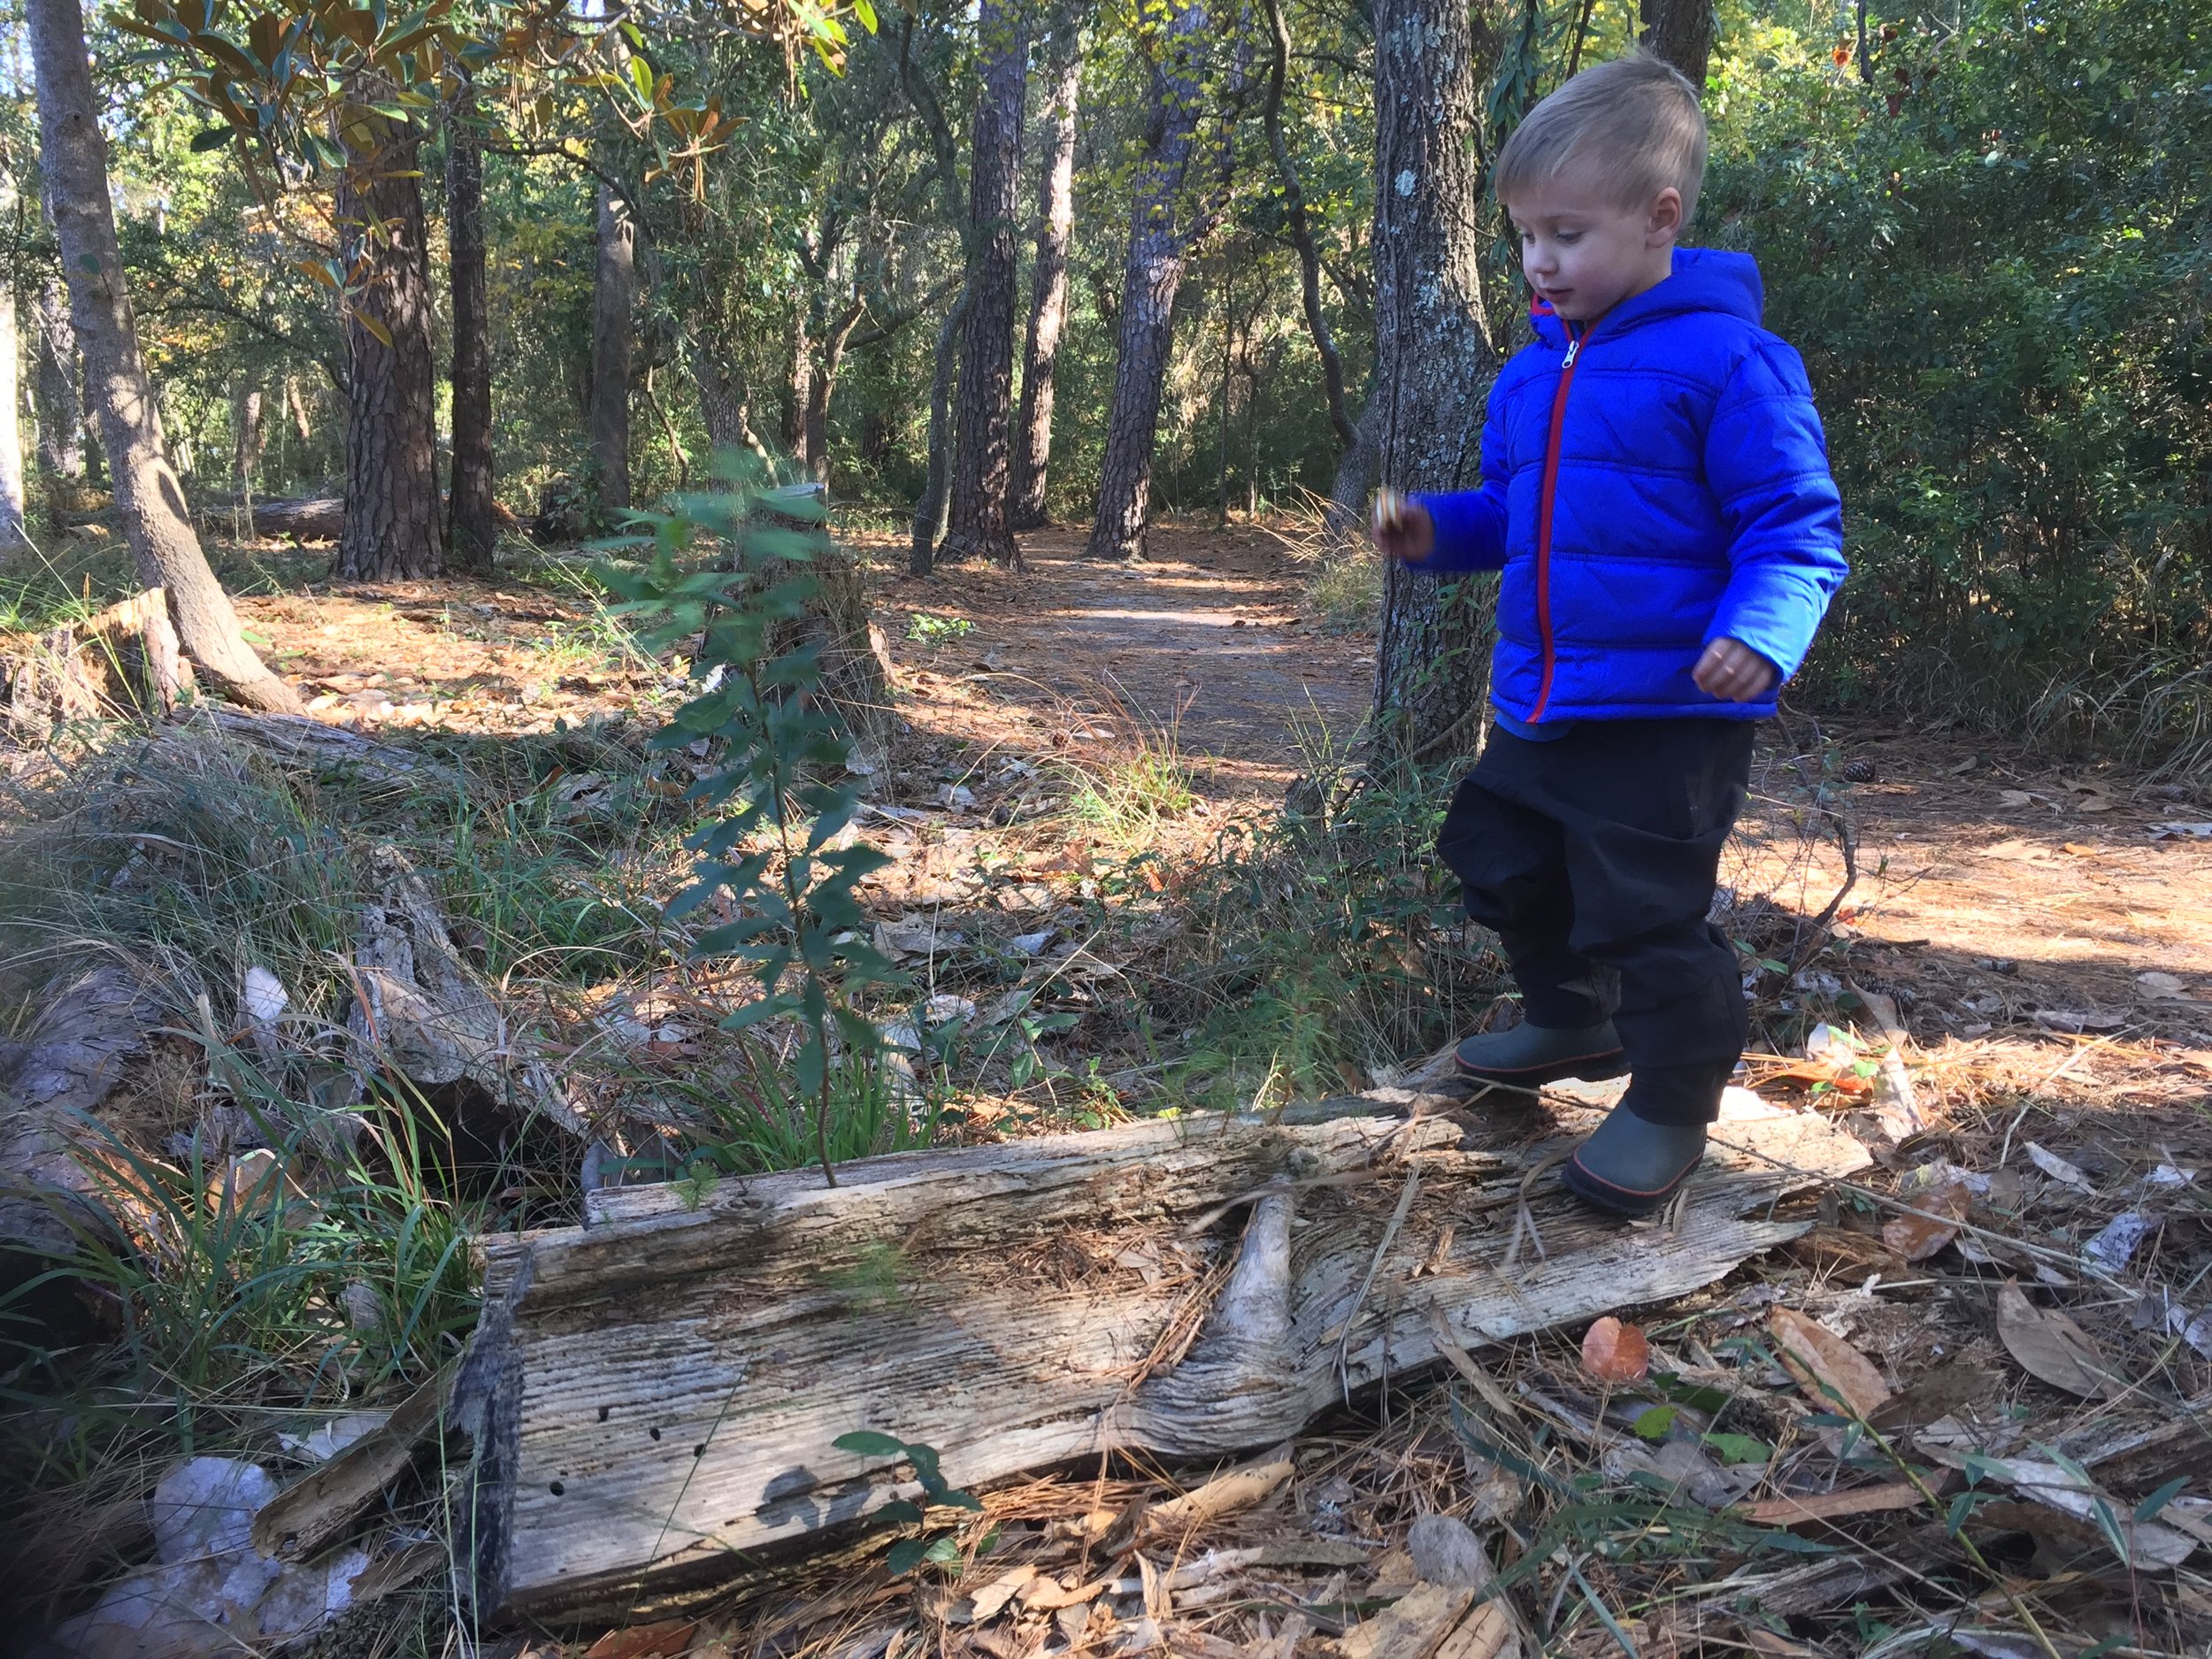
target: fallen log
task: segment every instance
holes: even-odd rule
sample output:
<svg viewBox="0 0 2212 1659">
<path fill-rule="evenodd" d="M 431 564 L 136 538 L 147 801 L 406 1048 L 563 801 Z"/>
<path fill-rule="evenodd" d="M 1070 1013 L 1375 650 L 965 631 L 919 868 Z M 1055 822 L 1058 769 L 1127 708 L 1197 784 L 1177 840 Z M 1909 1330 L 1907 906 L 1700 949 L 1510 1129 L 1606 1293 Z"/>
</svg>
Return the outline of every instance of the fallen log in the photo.
<svg viewBox="0 0 2212 1659">
<path fill-rule="evenodd" d="M 342 530 L 344 500 L 337 495 L 295 498 L 273 498 L 254 502 L 252 511 L 253 533 L 257 536 L 293 538 L 302 541 L 335 541 Z M 518 533 L 522 526 L 511 511 L 495 502 L 493 511 L 495 520 L 502 529 Z M 220 527 L 225 512 L 234 513 L 236 508 L 218 503 L 210 505 L 206 516 Z"/>
<path fill-rule="evenodd" d="M 1726 1125 L 1671 1225 L 1621 1225 L 1578 1210 L 1540 1170 L 1550 1148 L 1514 1149 L 1476 1114 L 1432 1110 L 1437 1098 L 1381 1090 L 1261 1118 L 1196 1118 L 852 1164 L 831 1188 L 811 1171 L 720 1184 L 603 1189 L 588 1195 L 587 1225 L 488 1240 L 488 1312 L 457 1387 L 456 1414 L 475 1440 L 471 1553 L 480 1607 L 520 1617 L 672 1609 L 781 1554 L 833 1548 L 864 1516 L 916 1490 L 894 1460 L 838 1450 L 837 1437 L 864 1428 L 937 1448 L 946 1479 L 964 1487 L 1116 1449 L 1194 1460 L 1274 1445 L 1353 1394 L 1436 1360 L 1439 1327 L 1463 1348 L 1692 1291 L 1810 1225 L 1770 1217 L 1780 1196 L 1865 1166 L 1863 1148 L 1811 1113 Z"/>
</svg>

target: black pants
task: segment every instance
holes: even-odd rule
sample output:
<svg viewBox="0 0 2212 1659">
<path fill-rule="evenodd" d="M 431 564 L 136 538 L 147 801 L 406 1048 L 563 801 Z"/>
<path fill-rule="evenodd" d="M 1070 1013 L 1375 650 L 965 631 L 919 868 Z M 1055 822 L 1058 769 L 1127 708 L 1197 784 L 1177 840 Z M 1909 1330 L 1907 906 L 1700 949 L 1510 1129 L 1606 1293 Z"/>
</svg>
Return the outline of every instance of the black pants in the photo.
<svg viewBox="0 0 2212 1659">
<path fill-rule="evenodd" d="M 1438 853 L 1463 882 L 1468 915 L 1497 933 L 1522 991 L 1525 1018 L 1541 1028 L 1579 1028 L 1612 1018 L 1636 1080 L 1631 1105 L 1653 1122 L 1708 1122 L 1749 1032 L 1735 950 L 1708 920 L 1722 848 L 1743 804 L 1756 723 L 1714 718 L 1583 721 L 1557 741 L 1532 741 L 1494 729 L 1477 764 L 1457 789 L 1439 838 Z"/>
</svg>

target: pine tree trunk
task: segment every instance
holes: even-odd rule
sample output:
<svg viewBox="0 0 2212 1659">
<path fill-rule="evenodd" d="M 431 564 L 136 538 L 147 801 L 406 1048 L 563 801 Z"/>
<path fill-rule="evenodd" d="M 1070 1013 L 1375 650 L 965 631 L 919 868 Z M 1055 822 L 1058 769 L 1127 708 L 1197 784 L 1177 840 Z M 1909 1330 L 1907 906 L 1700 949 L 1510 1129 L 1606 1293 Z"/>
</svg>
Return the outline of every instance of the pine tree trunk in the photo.
<svg viewBox="0 0 2212 1659">
<path fill-rule="evenodd" d="M 1714 0 L 1639 0 L 1641 43 L 1647 50 L 1678 69 L 1701 94 L 1717 34 L 1717 18 Z"/>
<path fill-rule="evenodd" d="M 954 447 L 955 462 L 947 552 L 1018 565 L 1019 556 L 1007 523 L 1013 328 L 1017 301 L 1015 227 L 1018 212 L 1019 155 L 1025 91 L 1026 41 L 1014 7 L 1005 0 L 980 0 L 978 26 L 979 48 L 985 55 L 972 129 L 967 284 L 969 299 L 963 326 Z"/>
<path fill-rule="evenodd" d="M 593 314 L 592 369 L 588 424 L 590 447 L 598 481 L 598 501 L 605 512 L 625 511 L 631 506 L 629 412 L 634 344 L 633 313 L 636 296 L 634 230 L 626 206 L 603 185 L 597 199 L 598 247 Z"/>
<path fill-rule="evenodd" d="M 1370 412 L 1381 479 L 1402 490 L 1471 488 L 1479 480 L 1480 434 L 1487 388 L 1496 366 L 1484 326 L 1478 269 L 1481 227 L 1469 204 L 1476 200 L 1478 91 L 1468 8 L 1457 0 L 1379 0 L 1376 9 L 1377 209 L 1372 246 L 1377 283 L 1375 379 Z M 1372 726 L 1378 754 L 1386 759 L 1433 761 L 1477 748 L 1486 696 L 1493 593 L 1487 579 L 1443 582 L 1393 561 L 1386 573 Z"/>
<path fill-rule="evenodd" d="M 1202 0 L 1166 0 L 1164 35 L 1152 68 L 1151 111 L 1137 188 L 1119 312 L 1116 374 L 1102 460 L 1100 496 L 1087 549 L 1087 557 L 1118 559 L 1144 557 L 1148 525 L 1149 485 L 1164 380 L 1171 345 L 1172 311 L 1190 245 L 1186 185 L 1198 152 L 1198 125 L 1203 97 L 1197 65 L 1209 21 Z"/>
<path fill-rule="evenodd" d="M 487 264 L 483 225 L 482 140 L 471 120 L 475 112 L 472 95 L 465 94 L 457 102 L 448 125 L 447 196 L 452 341 L 452 454 L 449 517 L 449 543 L 456 567 L 481 573 L 492 571 L 496 538 L 493 477 L 491 368 L 488 333 Z"/>
<path fill-rule="evenodd" d="M 253 708 L 298 713 L 296 695 L 263 664 L 243 641 L 236 616 L 209 566 L 188 519 L 181 490 L 158 445 L 151 388 L 136 337 L 114 225 L 104 142 L 97 124 L 79 0 L 28 0 L 26 10 L 36 81 L 42 160 L 78 341 L 85 358 L 88 397 L 96 411 L 117 503 L 142 587 L 163 588 L 174 629 L 193 661 L 224 694 Z"/>
<path fill-rule="evenodd" d="M 1051 436 L 1056 355 L 1068 309 L 1068 254 L 1073 216 L 1072 180 L 1080 75 L 1079 28 L 1071 17 L 1055 28 L 1049 72 L 1050 99 L 1040 182 L 1031 307 L 1012 454 L 1007 515 L 1009 530 L 1032 530 L 1047 523 L 1046 495 Z"/>
<path fill-rule="evenodd" d="M 426 218 L 418 173 L 421 135 L 381 117 L 365 116 L 357 133 L 371 148 L 353 150 L 338 181 L 337 207 L 344 262 L 356 289 L 349 300 L 345 326 L 348 356 L 345 519 L 333 566 L 333 576 L 344 580 L 418 580 L 439 575 L 444 562 L 435 457 L 434 373 Z"/>
<path fill-rule="evenodd" d="M 41 287 L 38 302 L 35 404 L 38 423 L 38 467 L 47 479 L 81 480 L 86 469 L 84 442 L 85 413 L 79 388 L 78 351 L 65 282 L 58 274 L 48 277 Z"/>
<path fill-rule="evenodd" d="M 19 352 L 14 290 L 11 282 L 0 278 L 0 557 L 12 557 L 23 533 L 25 509 L 23 461 L 19 425 L 20 388 L 18 383 Z"/>
</svg>

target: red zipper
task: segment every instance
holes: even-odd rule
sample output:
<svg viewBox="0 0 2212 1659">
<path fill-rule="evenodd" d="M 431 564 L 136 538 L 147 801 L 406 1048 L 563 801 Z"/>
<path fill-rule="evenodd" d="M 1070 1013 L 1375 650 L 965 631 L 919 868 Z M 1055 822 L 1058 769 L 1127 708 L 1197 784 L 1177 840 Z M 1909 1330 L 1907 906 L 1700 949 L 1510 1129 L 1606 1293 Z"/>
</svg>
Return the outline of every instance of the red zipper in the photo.
<svg viewBox="0 0 2212 1659">
<path fill-rule="evenodd" d="M 1555 646 L 1552 630 L 1548 580 L 1555 501 L 1566 400 L 1580 348 L 1586 333 L 1576 334 L 1571 324 L 1567 325 L 1569 341 L 1550 415 L 1549 430 L 1540 483 L 1536 549 L 1536 602 L 1542 656 L 1542 670 L 1538 693 L 1529 718 L 1532 724 L 1542 720 L 1551 691 L 1555 670 Z"/>
</svg>

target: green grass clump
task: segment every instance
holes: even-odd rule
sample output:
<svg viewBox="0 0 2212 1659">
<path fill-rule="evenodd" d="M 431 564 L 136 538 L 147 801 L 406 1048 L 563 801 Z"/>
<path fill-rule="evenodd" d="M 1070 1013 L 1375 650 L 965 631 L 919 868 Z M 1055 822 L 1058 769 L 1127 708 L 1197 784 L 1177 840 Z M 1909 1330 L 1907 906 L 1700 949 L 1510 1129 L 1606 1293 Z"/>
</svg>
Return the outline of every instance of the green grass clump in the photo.
<svg viewBox="0 0 2212 1659">
<path fill-rule="evenodd" d="M 1318 618 L 1325 631 L 1338 634 L 1365 633 L 1376 628 L 1381 606 L 1382 581 L 1380 560 L 1362 542 L 1346 549 L 1320 554 L 1304 591 L 1303 607 Z"/>
</svg>

